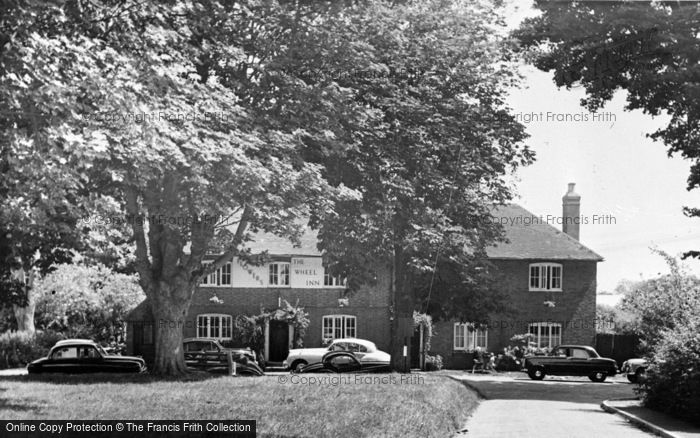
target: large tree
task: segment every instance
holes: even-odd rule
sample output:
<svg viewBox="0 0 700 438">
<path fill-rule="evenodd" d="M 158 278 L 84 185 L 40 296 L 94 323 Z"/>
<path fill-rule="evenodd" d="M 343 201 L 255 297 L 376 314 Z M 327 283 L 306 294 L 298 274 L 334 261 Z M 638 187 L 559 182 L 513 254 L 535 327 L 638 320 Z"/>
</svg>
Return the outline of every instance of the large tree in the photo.
<svg viewBox="0 0 700 438">
<path fill-rule="evenodd" d="M 553 72 L 556 85 L 560 87 L 582 86 L 588 96 L 580 103 L 592 111 L 598 110 L 620 90 L 626 91 L 627 110 L 640 109 L 650 115 L 668 114 L 671 118 L 667 126 L 649 134 L 652 139 L 663 141 L 668 148 L 669 155 L 678 153 L 693 163 L 688 181 L 688 191 L 700 186 L 700 62 L 700 10 L 695 2 L 665 1 L 561 2 L 538 0 L 534 3 L 541 12 L 539 16 L 525 21 L 516 33 L 535 66 L 541 70 Z M 687 216 L 700 217 L 700 208 L 685 208 Z M 698 257 L 699 251 L 689 251 L 687 255 Z"/>
<path fill-rule="evenodd" d="M 306 84 L 295 77 L 282 60 L 306 55 L 289 42 L 306 35 L 302 28 L 342 10 L 343 4 L 304 2 L 168 2 L 108 1 L 98 8 L 93 2 L 77 0 L 55 5 L 21 2 L 3 3 L 0 76 L 3 101 L 11 115 L 2 126 L 14 157 L 19 160 L 48 148 L 51 156 L 72 158 L 56 166 L 61 183 L 89 194 L 96 204 L 113 200 L 120 208 L 109 220 L 130 226 L 135 244 L 136 270 L 156 320 L 155 373 L 176 374 L 186 371 L 181 346 L 183 322 L 198 280 L 236 255 L 245 256 L 245 244 L 251 233 L 261 230 L 295 238 L 308 217 L 322 218 L 332 207 L 331 199 L 351 195 L 351 191 L 325 184 L 319 165 L 305 161 L 302 151 L 309 142 L 343 148 L 343 143 L 329 141 L 330 126 L 349 116 L 342 103 L 346 95 L 333 84 Z M 202 259 L 215 240 L 225 251 L 213 264 L 202 265 Z"/>
<path fill-rule="evenodd" d="M 500 176 L 510 167 L 529 162 L 531 154 L 520 146 L 523 130 L 507 114 L 502 90 L 513 82 L 508 48 L 498 38 L 499 19 L 490 6 L 436 0 L 423 5 L 416 2 L 318 1 L 167 2 L 109 1 L 99 8 L 90 1 L 75 0 L 56 5 L 17 2 L 3 4 L 0 91 L 13 117 L 3 127 L 17 156 L 48 146 L 76 161 L 56 166 L 70 170 L 61 181 L 90 195 L 90 200 L 101 205 L 113 201 L 120 207 L 113 219 L 130 226 L 135 244 L 136 270 L 157 322 L 155 373 L 177 374 L 185 371 L 180 331 L 198 280 L 236 255 L 246 256 L 245 243 L 259 229 L 294 238 L 309 217 L 313 226 L 322 226 L 323 247 L 340 269 L 352 270 L 354 282 L 367 279 L 368 263 L 342 256 L 343 251 L 386 261 L 393 269 L 396 314 L 409 314 L 417 301 L 410 287 L 412 275 L 442 286 L 441 277 L 432 278 L 431 258 L 450 264 L 462 291 L 475 276 L 464 277 L 458 266 L 479 268 L 484 245 L 496 238 L 499 231 L 481 218 L 491 204 L 508 200 L 509 193 Z M 215 242 L 224 253 L 210 265 L 202 265 L 202 258 Z M 462 301 L 454 313 L 470 304 Z"/>
<path fill-rule="evenodd" d="M 329 155 L 326 149 L 306 149 L 309 159 L 324 163 L 325 175 L 331 184 L 343 184 L 362 193 L 362 197 L 338 203 L 336 210 L 320 224 L 321 246 L 327 253 L 333 269 L 348 274 L 353 288 L 387 271 L 391 277 L 392 309 L 392 355 L 395 366 L 400 366 L 406 328 L 414 310 L 472 321 L 484 321 L 490 312 L 501 309 L 497 294 L 488 290 L 489 269 L 484 248 L 500 239 L 502 229 L 488 219 L 493 206 L 510 200 L 511 192 L 503 177 L 507 172 L 530 162 L 534 155 L 523 145 L 524 129 L 509 114 L 505 99 L 506 88 L 517 83 L 511 42 L 504 36 L 499 7 L 491 2 L 435 1 L 396 3 L 374 2 L 338 23 L 329 24 L 327 31 L 342 41 L 359 41 L 368 55 L 364 65 L 351 66 L 340 72 L 326 68 L 317 72 L 306 66 L 313 77 L 335 82 L 352 93 L 354 100 L 367 109 L 366 129 L 354 133 L 351 150 Z M 348 42 L 348 50 L 359 49 Z"/>
</svg>

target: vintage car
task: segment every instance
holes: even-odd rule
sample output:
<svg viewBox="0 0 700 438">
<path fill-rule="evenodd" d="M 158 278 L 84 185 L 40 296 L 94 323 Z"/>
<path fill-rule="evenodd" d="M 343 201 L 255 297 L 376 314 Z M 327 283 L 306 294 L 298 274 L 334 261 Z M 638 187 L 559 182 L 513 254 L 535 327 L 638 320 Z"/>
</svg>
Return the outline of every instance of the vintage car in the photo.
<svg viewBox="0 0 700 438">
<path fill-rule="evenodd" d="M 296 371 L 299 373 L 341 373 L 346 372 L 359 373 L 386 372 L 390 371 L 390 364 L 387 362 L 362 362 L 354 353 L 346 351 L 333 351 L 325 354 L 319 362 L 307 365 Z"/>
<path fill-rule="evenodd" d="M 234 357 L 241 356 L 246 358 L 251 362 L 258 364 L 255 353 L 249 348 L 242 347 L 240 348 L 232 348 L 224 347 L 217 339 L 209 338 L 187 338 L 183 340 L 183 345 L 185 356 L 189 353 L 204 352 L 222 352 L 231 351 L 234 355 Z"/>
<path fill-rule="evenodd" d="M 188 367 L 202 370 L 214 373 L 228 373 L 229 369 L 227 353 L 231 352 L 231 358 L 235 365 L 235 374 L 260 376 L 264 374 L 263 370 L 256 361 L 254 352 L 248 348 L 227 348 L 222 346 L 218 340 L 206 338 L 188 338 L 183 341 L 183 346 L 185 361 Z"/>
<path fill-rule="evenodd" d="M 633 383 L 637 383 L 643 380 L 645 376 L 646 370 L 648 366 L 648 362 L 644 359 L 640 358 L 632 358 L 624 362 L 621 368 L 620 372 L 625 373 L 629 382 Z"/>
<path fill-rule="evenodd" d="M 541 380 L 547 375 L 572 376 L 588 376 L 593 382 L 602 382 L 609 376 L 614 376 L 618 372 L 616 363 L 613 359 L 600 357 L 593 347 L 579 345 L 563 345 L 554 347 L 548 355 L 540 356 L 525 356 L 524 361 L 524 369 L 532 380 Z"/>
<path fill-rule="evenodd" d="M 353 353 L 356 358 L 365 366 L 388 366 L 390 362 L 390 354 L 377 349 L 376 345 L 372 342 L 367 340 L 351 338 L 335 339 L 328 347 L 322 348 L 316 348 L 294 349 L 290 350 L 287 358 L 283 363 L 284 369 L 295 371 L 299 371 L 305 366 L 322 362 L 323 357 L 328 353 L 340 351 Z"/>
<path fill-rule="evenodd" d="M 133 373 L 141 373 L 147 370 L 145 362 L 142 358 L 108 354 L 101 346 L 92 340 L 80 339 L 70 339 L 57 342 L 51 349 L 47 357 L 36 360 L 27 365 L 28 374 L 49 373 L 81 373 L 104 372 Z"/>
</svg>

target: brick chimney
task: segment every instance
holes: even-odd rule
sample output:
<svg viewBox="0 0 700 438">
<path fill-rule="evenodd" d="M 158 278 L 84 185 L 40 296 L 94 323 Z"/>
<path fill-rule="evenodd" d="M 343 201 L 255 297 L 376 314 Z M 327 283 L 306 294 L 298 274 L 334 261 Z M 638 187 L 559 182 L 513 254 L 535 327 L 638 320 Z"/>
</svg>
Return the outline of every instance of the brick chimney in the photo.
<svg viewBox="0 0 700 438">
<path fill-rule="evenodd" d="M 563 232 L 577 240 L 579 240 L 580 215 L 580 195 L 576 194 L 574 190 L 575 186 L 575 183 L 569 183 L 567 193 L 562 197 L 563 205 Z"/>
</svg>

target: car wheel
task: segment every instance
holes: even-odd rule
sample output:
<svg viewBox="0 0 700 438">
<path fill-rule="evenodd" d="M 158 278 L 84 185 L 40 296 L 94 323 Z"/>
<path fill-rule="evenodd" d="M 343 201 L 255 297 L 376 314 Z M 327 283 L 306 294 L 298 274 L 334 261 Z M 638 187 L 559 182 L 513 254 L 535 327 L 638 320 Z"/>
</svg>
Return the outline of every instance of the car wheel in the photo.
<svg viewBox="0 0 700 438">
<path fill-rule="evenodd" d="M 589 375 L 589 379 L 594 382 L 604 382 L 607 376 L 607 373 L 603 372 L 594 372 Z"/>
<path fill-rule="evenodd" d="M 307 362 L 304 360 L 298 360 L 294 362 L 293 362 L 291 366 L 291 370 L 294 372 L 299 372 L 303 367 L 307 365 Z"/>
<path fill-rule="evenodd" d="M 627 378 L 630 383 L 637 383 L 638 381 L 638 374 L 627 374 Z"/>
<path fill-rule="evenodd" d="M 544 369 L 545 368 L 537 366 L 539 367 L 535 367 L 530 370 L 528 370 L 528 374 L 531 379 L 534 380 L 543 380 L 546 374 Z"/>
</svg>

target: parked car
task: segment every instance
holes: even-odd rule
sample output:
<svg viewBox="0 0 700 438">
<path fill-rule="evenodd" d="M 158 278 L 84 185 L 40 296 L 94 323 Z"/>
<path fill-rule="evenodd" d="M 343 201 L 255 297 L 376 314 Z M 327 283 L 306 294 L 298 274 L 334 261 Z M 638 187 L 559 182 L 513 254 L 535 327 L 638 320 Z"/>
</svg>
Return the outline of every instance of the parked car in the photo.
<svg viewBox="0 0 700 438">
<path fill-rule="evenodd" d="M 188 338 L 183 341 L 183 345 L 185 360 L 188 367 L 203 370 L 214 373 L 227 373 L 229 370 L 227 353 L 231 352 L 232 359 L 235 363 L 236 370 L 236 374 L 262 376 L 264 372 L 255 359 L 255 353 L 248 348 L 227 348 L 222 346 L 218 340 L 206 338 Z"/>
<path fill-rule="evenodd" d="M 624 362 L 621 368 L 621 373 L 625 373 L 628 380 L 632 383 L 637 383 L 641 381 L 644 377 L 648 366 L 648 362 L 644 359 L 640 358 L 632 358 Z"/>
<path fill-rule="evenodd" d="M 237 357 L 246 358 L 251 362 L 258 363 L 255 353 L 251 349 L 246 347 L 236 348 L 232 348 L 224 347 L 217 339 L 209 338 L 187 338 L 183 341 L 183 345 L 185 356 L 189 353 L 206 352 L 224 352 L 231 351 L 234 356 L 234 361 Z"/>
<path fill-rule="evenodd" d="M 363 366 L 388 366 L 390 363 L 390 354 L 377 349 L 376 345 L 372 342 L 365 339 L 345 338 L 334 340 L 328 347 L 322 348 L 314 348 L 294 349 L 290 350 L 287 358 L 283 363 L 284 368 L 288 370 L 297 371 L 301 370 L 304 366 L 321 363 L 323 358 L 327 353 L 340 351 L 353 353 L 355 358 L 359 360 Z"/>
<path fill-rule="evenodd" d="M 110 355 L 98 344 L 92 340 L 80 339 L 70 339 L 57 342 L 46 357 L 31 362 L 27 367 L 29 374 L 62 372 L 61 373 L 115 372 L 126 373 L 141 373 L 147 370 L 145 362 L 142 358 L 116 355 Z"/>
<path fill-rule="evenodd" d="M 299 373 L 338 373 L 349 372 L 358 373 L 381 372 L 386 372 L 390 371 L 390 366 L 389 362 L 362 362 L 354 353 L 347 351 L 334 351 L 325 353 L 320 362 L 307 365 L 298 370 Z"/>
<path fill-rule="evenodd" d="M 524 369 L 532 380 L 541 380 L 547 375 L 580 376 L 588 376 L 593 382 L 602 382 L 609 376 L 614 376 L 618 371 L 616 363 L 613 359 L 600 357 L 593 347 L 579 345 L 563 345 L 554 347 L 548 355 L 525 356 Z"/>
</svg>

